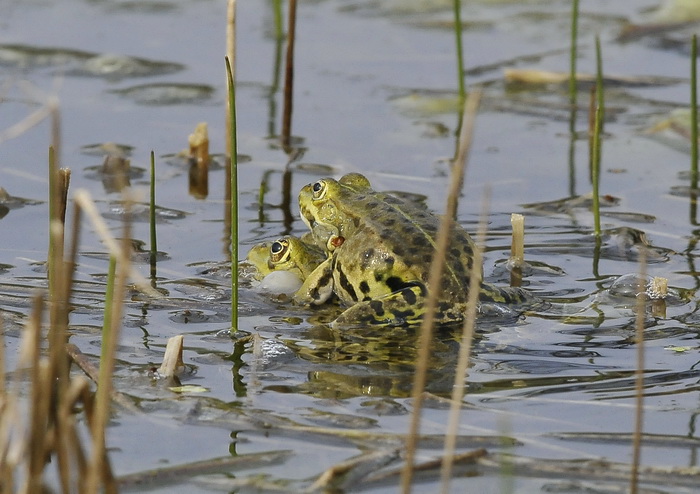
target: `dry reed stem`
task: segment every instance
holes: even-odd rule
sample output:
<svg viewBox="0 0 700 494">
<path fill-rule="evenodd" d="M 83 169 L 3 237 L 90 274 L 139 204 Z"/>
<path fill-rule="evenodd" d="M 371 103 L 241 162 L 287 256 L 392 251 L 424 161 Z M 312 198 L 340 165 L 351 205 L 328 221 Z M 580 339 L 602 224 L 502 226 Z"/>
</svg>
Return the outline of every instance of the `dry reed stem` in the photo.
<svg viewBox="0 0 700 494">
<path fill-rule="evenodd" d="M 58 173 L 59 201 L 58 218 L 65 225 L 65 221 L 67 206 L 68 193 L 71 175 L 71 170 L 67 168 L 59 168 Z"/>
<path fill-rule="evenodd" d="M 413 472 L 413 466 L 417 444 L 425 385 L 434 323 L 434 316 L 449 237 L 457 207 L 458 197 L 463 181 L 467 153 L 471 144 L 474 123 L 481 95 L 480 90 L 475 90 L 469 94 L 464 104 L 458 150 L 452 166 L 452 173 L 445 214 L 441 218 L 436 240 L 436 253 L 432 263 L 428 283 L 432 288 L 425 305 L 425 311 L 420 329 L 419 348 L 413 385 L 412 394 L 413 409 L 409 429 L 407 433 L 405 449 L 406 459 L 401 478 L 401 491 L 406 494 L 410 492 Z"/>
<path fill-rule="evenodd" d="M 209 150 L 209 146 L 208 127 L 206 122 L 200 122 L 196 127 L 193 133 L 189 135 L 188 140 L 190 158 L 194 160 L 198 168 L 208 169 L 210 159 Z"/>
<path fill-rule="evenodd" d="M 51 144 L 55 152 L 56 158 L 56 164 L 57 168 L 60 168 L 60 158 L 61 136 L 61 129 L 60 108 L 58 99 L 55 97 L 49 97 L 48 106 L 50 116 L 51 128 Z"/>
<path fill-rule="evenodd" d="M 470 276 L 467 310 L 465 315 L 454 381 L 444 447 L 443 461 L 441 468 L 441 490 L 443 494 L 448 494 L 449 490 L 459 425 L 460 412 L 463 405 L 462 401 L 466 391 L 466 376 L 469 363 L 476 320 L 480 282 L 480 275 L 487 228 L 488 206 L 490 199 L 490 191 L 487 187 L 484 196 L 482 213 Z"/>
<path fill-rule="evenodd" d="M 290 152 L 293 98 L 294 60 L 295 33 L 296 29 L 296 14 L 297 4 L 296 0 L 289 0 L 288 16 L 287 46 L 285 60 L 284 94 L 283 103 L 282 140 L 282 145 L 286 152 Z"/>
<path fill-rule="evenodd" d="M 510 278 L 510 282 L 511 286 L 518 287 L 522 285 L 522 270 L 524 262 L 524 216 L 520 214 L 514 213 L 511 216 L 512 233 L 511 252 L 509 263 L 511 269 Z"/>
<path fill-rule="evenodd" d="M 66 453 L 67 457 L 72 459 L 72 470 L 77 471 L 77 481 L 79 482 L 84 478 L 87 468 L 87 464 L 77 432 L 74 408 L 78 403 L 86 401 L 85 397 L 90 395 L 89 382 L 82 377 L 79 376 L 72 379 L 58 411 L 58 418 L 59 428 L 62 429 L 65 437 Z M 70 489 L 64 489 L 64 492 L 70 492 Z M 81 488 L 78 492 L 82 492 Z"/>
<path fill-rule="evenodd" d="M 524 261 L 524 216 L 521 214 L 513 213 L 511 216 L 512 233 L 511 254 L 511 261 L 517 264 L 522 264 Z"/>
<path fill-rule="evenodd" d="M 332 492 L 336 490 L 342 490 L 346 488 L 350 488 L 360 482 L 370 473 L 395 460 L 399 456 L 399 451 L 394 449 L 388 450 L 378 450 L 369 452 L 333 465 L 324 471 L 310 487 L 306 490 L 310 492 Z"/>
<path fill-rule="evenodd" d="M 635 321 L 637 353 L 637 362 L 635 376 L 635 425 L 633 437 L 633 456 L 631 468 L 630 485 L 630 494 L 637 494 L 638 490 L 639 470 L 641 455 L 641 443 L 643 427 L 644 385 L 644 330 L 646 311 L 646 302 L 647 298 L 645 292 L 644 280 L 646 279 L 646 256 L 644 251 L 642 250 L 640 255 L 639 284 L 636 308 L 637 312 Z"/>
<path fill-rule="evenodd" d="M 184 371 L 183 354 L 184 335 L 177 335 L 168 339 L 162 364 L 157 371 L 162 377 L 173 377 L 179 375 Z"/>
<path fill-rule="evenodd" d="M 99 379 L 99 369 L 74 345 L 70 343 L 66 345 L 66 353 L 70 356 L 72 361 L 84 372 L 87 377 L 97 384 Z M 134 405 L 130 399 L 125 394 L 113 389 L 111 395 L 112 400 L 121 407 L 126 410 L 133 413 L 142 413 L 140 409 Z"/>
</svg>

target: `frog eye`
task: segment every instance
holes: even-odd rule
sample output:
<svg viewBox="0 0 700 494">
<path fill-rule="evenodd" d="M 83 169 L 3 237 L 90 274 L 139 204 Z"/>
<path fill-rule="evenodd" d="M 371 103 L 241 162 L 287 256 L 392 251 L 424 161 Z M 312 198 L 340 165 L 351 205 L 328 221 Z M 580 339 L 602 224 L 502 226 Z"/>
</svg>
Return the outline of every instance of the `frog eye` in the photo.
<svg viewBox="0 0 700 494">
<path fill-rule="evenodd" d="M 288 241 L 284 239 L 281 239 L 274 242 L 270 245 L 270 260 L 274 263 L 279 263 L 287 256 L 289 244 Z"/>
<path fill-rule="evenodd" d="M 313 199 L 318 200 L 324 197 L 327 189 L 327 185 L 325 181 L 321 180 L 316 182 L 312 185 Z"/>
<path fill-rule="evenodd" d="M 273 242 L 270 248 L 270 250 L 272 254 L 276 254 L 282 251 L 283 250 L 283 246 L 281 242 L 280 241 L 276 241 L 274 242 Z"/>
</svg>

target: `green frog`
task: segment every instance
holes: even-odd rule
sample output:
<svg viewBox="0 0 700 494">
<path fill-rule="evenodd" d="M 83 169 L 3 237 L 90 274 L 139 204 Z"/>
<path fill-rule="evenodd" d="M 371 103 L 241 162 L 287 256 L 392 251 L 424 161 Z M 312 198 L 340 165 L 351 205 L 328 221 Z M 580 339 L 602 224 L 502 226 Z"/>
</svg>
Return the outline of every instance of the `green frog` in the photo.
<svg viewBox="0 0 700 494">
<path fill-rule="evenodd" d="M 325 178 L 303 187 L 299 196 L 301 217 L 310 229 L 316 244 L 328 251 L 328 257 L 307 278 L 294 297 L 299 304 L 321 304 L 334 294 L 348 307 L 335 321 L 333 325 L 369 324 L 400 325 L 418 323 L 423 317 L 425 301 L 433 287 L 429 286 L 429 273 L 435 252 L 439 218 L 425 207 L 389 194 L 373 190 L 366 177 L 354 172 L 339 179 Z M 482 281 L 482 267 L 473 268 L 475 244 L 465 229 L 456 223 L 451 230 L 436 312 L 436 322 L 444 323 L 462 320 L 466 309 L 470 276 L 479 276 L 481 301 L 504 303 L 522 302 L 524 295 L 522 291 L 502 289 Z"/>
<path fill-rule="evenodd" d="M 264 242 L 254 245 L 247 254 L 246 261 L 254 267 L 252 276 L 256 279 L 261 280 L 274 271 L 288 271 L 294 274 L 303 282 L 327 257 L 324 251 L 315 245 L 309 235 L 301 238 L 288 235 L 271 242 Z"/>
</svg>

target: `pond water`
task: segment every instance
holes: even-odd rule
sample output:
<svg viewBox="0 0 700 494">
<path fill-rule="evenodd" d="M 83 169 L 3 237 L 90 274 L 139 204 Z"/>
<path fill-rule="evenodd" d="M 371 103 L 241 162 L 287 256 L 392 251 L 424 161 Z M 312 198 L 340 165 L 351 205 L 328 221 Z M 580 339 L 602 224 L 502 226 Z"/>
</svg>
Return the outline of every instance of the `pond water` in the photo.
<svg viewBox="0 0 700 494">
<path fill-rule="evenodd" d="M 114 384 L 145 413 L 116 412 L 107 434 L 116 475 L 225 457 L 244 460 L 227 471 L 175 478 L 182 492 L 296 492 L 308 488 L 324 470 L 348 459 L 378 451 L 387 453 L 369 463 L 371 470 L 401 466 L 393 456 L 409 426 L 417 337 L 415 328 L 331 331 L 327 311 L 281 304 L 246 283 L 241 288 L 239 335 L 230 336 L 230 277 L 224 228 L 224 170 L 211 169 L 207 196 L 190 193 L 187 165 L 172 156 L 187 147 L 187 138 L 199 122 L 208 122 L 212 153 L 225 151 L 225 4 L 217 1 L 7 1 L 3 2 L 0 29 L 0 184 L 14 198 L 1 201 L 0 298 L 8 364 L 11 368 L 33 291 L 47 283 L 40 262 L 46 259 L 48 120 L 14 133 L 12 127 L 57 98 L 61 117 L 60 164 L 72 168 L 71 190 L 88 189 L 114 234 L 119 237 L 123 210 L 119 194 L 100 171 L 107 142 L 124 145 L 132 164 L 131 185 L 147 198 L 149 153 L 157 156 L 158 250 L 158 286 L 169 295 L 156 301 L 128 300 Z M 696 258 L 697 218 L 688 194 L 689 142 L 681 111 L 688 107 L 692 23 L 623 37 L 630 24 L 658 24 L 658 0 L 581 2 L 579 71 L 595 72 L 594 35 L 600 34 L 605 74 L 613 78 L 605 91 L 607 114 L 602 154 L 603 240 L 597 249 L 590 210 L 587 129 L 588 87 L 581 87 L 573 141 L 565 85 L 516 84 L 505 80 L 504 69 L 568 70 L 570 1 L 468 2 L 462 12 L 467 84 L 484 88 L 457 221 L 475 232 L 485 188 L 491 191 L 484 272 L 489 282 L 509 283 L 510 213 L 525 214 L 526 288 L 549 303 L 518 318 L 484 319 L 477 326 L 460 425 L 459 452 L 485 447 L 491 460 L 460 469 L 452 484 L 453 492 L 620 492 L 629 482 L 610 465 L 631 463 L 635 410 L 635 298 L 609 292 L 617 277 L 638 271 L 643 251 L 649 275 L 666 277 L 672 292 L 664 307 L 648 307 L 645 330 L 643 466 L 677 468 L 665 476 L 649 471 L 641 478 L 651 492 L 696 492 L 698 462 L 697 416 L 700 411 Z M 362 171 L 377 189 L 416 194 L 434 211 L 443 211 L 459 117 L 456 102 L 457 80 L 450 0 L 300 1 L 297 26 L 292 155 L 279 145 L 282 100 L 280 63 L 284 44 L 274 36 L 274 1 L 238 2 L 236 64 L 240 201 L 240 258 L 254 243 L 305 230 L 294 204 L 285 209 L 283 175 L 288 169 L 292 194 L 319 177 Z M 70 341 L 96 361 L 99 356 L 107 251 L 87 223 L 81 243 Z M 421 432 L 433 439 L 422 444 L 417 462 L 440 456 L 458 350 L 456 330 L 439 331 L 431 358 Z M 162 359 L 168 337 L 184 334 L 187 372 L 180 380 L 199 392 L 177 393 L 151 375 Z M 397 492 L 398 478 L 364 483 L 351 476 L 339 491 Z M 434 469 L 417 479 L 416 492 L 439 491 Z M 148 221 L 138 216 L 132 236 L 148 248 Z M 138 269 L 147 277 L 150 266 L 139 257 Z M 153 485 L 152 492 L 172 492 L 172 486 Z M 262 207 L 258 195 L 263 182 L 267 185 Z M 238 337 L 256 334 L 255 344 Z"/>
</svg>

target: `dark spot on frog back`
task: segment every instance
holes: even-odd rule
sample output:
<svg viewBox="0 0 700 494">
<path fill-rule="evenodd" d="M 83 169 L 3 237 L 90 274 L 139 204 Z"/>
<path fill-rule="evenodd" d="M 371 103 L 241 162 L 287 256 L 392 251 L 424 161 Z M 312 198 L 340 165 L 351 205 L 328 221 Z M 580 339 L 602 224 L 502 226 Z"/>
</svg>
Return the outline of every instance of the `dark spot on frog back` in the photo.
<svg viewBox="0 0 700 494">
<path fill-rule="evenodd" d="M 349 281 L 342 267 L 340 262 L 336 262 L 336 271 L 338 275 L 338 281 L 341 289 L 345 291 L 352 300 L 357 303 L 358 299 L 355 289 Z"/>
</svg>

